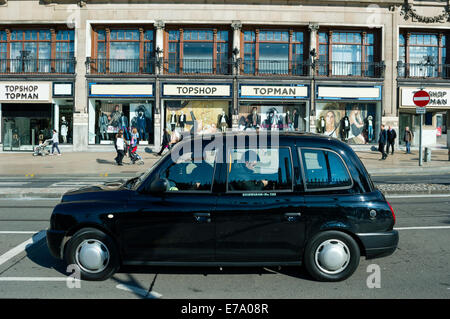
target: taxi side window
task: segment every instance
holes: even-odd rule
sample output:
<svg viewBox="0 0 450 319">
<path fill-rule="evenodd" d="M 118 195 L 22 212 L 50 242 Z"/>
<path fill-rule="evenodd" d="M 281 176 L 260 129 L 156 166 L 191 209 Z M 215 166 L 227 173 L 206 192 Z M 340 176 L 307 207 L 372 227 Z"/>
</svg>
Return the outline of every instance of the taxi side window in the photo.
<svg viewBox="0 0 450 319">
<path fill-rule="evenodd" d="M 163 169 L 160 174 L 160 178 L 166 178 L 169 183 L 169 192 L 188 191 L 211 191 L 214 172 L 215 151 L 203 152 L 203 158 L 195 158 L 192 152 L 185 153 L 176 159 L 175 161 L 171 160 L 167 168 Z"/>
<path fill-rule="evenodd" d="M 353 184 L 347 168 L 340 157 L 335 153 L 330 151 L 314 149 L 305 149 L 300 149 L 303 167 L 305 174 L 305 180 L 307 189 L 315 189 L 349 187 Z"/>
<path fill-rule="evenodd" d="M 290 148 L 281 148 L 279 149 L 233 149 L 228 152 L 227 169 L 228 176 L 227 191 L 273 191 L 292 190 L 292 165 Z"/>
</svg>

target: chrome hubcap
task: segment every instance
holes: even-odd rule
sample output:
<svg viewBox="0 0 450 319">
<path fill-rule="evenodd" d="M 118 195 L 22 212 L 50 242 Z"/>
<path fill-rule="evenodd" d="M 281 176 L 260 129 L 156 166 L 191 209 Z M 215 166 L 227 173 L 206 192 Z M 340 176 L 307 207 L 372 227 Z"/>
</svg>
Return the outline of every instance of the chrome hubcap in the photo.
<svg viewBox="0 0 450 319">
<path fill-rule="evenodd" d="M 106 246 L 100 241 L 93 239 L 83 241 L 77 248 L 76 253 L 76 261 L 80 268 L 87 272 L 92 273 L 97 273 L 103 271 L 107 266 L 109 262 L 109 252 Z"/>
<path fill-rule="evenodd" d="M 336 274 L 341 272 L 347 267 L 350 260 L 350 251 L 345 243 L 339 240 L 335 239 L 330 239 L 320 244 L 315 253 L 315 262 L 319 269 L 324 272 L 328 274 Z"/>
</svg>

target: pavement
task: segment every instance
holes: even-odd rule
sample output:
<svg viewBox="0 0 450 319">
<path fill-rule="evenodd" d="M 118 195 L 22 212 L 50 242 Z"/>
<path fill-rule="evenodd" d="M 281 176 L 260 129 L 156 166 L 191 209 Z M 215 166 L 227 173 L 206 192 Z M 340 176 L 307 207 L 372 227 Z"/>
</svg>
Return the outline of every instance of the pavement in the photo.
<svg viewBox="0 0 450 319">
<path fill-rule="evenodd" d="M 95 152 L 66 152 L 59 156 L 34 156 L 30 153 L 0 153 L 0 197 L 58 197 L 66 191 L 81 186 L 116 179 L 133 177 L 150 168 L 160 157 L 148 149 L 143 149 L 140 153 L 144 161 L 143 165 L 131 164 L 129 158 L 125 157 L 123 166 L 117 166 L 114 160 L 116 154 L 113 148 L 111 151 Z M 369 172 L 373 176 L 414 175 L 443 175 L 450 174 L 450 165 L 448 149 L 432 149 L 431 162 L 423 162 L 423 166 L 419 166 L 419 155 L 417 149 L 413 149 L 411 154 L 405 154 L 404 149 L 397 149 L 394 155 L 389 154 L 387 160 L 381 160 L 381 153 L 366 147 L 355 150 Z M 396 183 L 390 184 L 377 185 L 382 191 L 388 194 L 399 193 L 403 194 L 408 193 L 429 194 L 450 193 L 450 179 L 448 183 L 414 183 L 414 185 Z M 29 185 L 23 188 L 17 187 L 21 183 L 49 179 L 57 182 L 45 187 L 34 188 Z M 81 179 L 85 182 L 71 183 L 69 181 Z"/>
</svg>

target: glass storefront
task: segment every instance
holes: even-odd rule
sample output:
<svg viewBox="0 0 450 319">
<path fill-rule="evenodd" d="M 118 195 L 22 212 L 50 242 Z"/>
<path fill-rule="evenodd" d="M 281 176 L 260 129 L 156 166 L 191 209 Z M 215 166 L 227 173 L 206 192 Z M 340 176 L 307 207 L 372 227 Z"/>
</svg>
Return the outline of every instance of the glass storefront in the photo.
<svg viewBox="0 0 450 319">
<path fill-rule="evenodd" d="M 318 102 L 316 105 L 316 132 L 326 135 L 338 138 L 351 144 L 360 144 L 377 143 L 377 138 L 381 120 L 381 102 Z"/>
<path fill-rule="evenodd" d="M 281 102 L 262 102 L 258 101 L 246 102 L 241 101 L 239 108 L 239 130 L 252 130 L 256 129 L 265 130 L 292 131 L 309 131 L 309 109 L 307 106 L 307 102 L 297 102 L 293 103 Z"/>
<path fill-rule="evenodd" d="M 116 133 L 121 129 L 123 130 L 125 139 L 129 140 L 133 129 L 136 128 L 139 135 L 139 144 L 151 145 L 154 144 L 154 103 L 150 100 L 123 100 L 101 99 L 90 100 L 89 107 L 89 144 L 113 144 Z"/>
<path fill-rule="evenodd" d="M 3 151 L 32 151 L 34 146 L 39 144 L 40 139 L 43 140 L 51 138 L 53 126 L 52 115 L 52 104 L 15 104 L 1 103 L 2 112 L 2 131 Z"/>
<path fill-rule="evenodd" d="M 214 133 L 218 131 L 223 131 L 231 129 L 230 101 L 224 100 L 164 100 L 165 116 L 165 128 L 167 128 L 172 132 L 187 132 L 201 134 Z"/>
</svg>

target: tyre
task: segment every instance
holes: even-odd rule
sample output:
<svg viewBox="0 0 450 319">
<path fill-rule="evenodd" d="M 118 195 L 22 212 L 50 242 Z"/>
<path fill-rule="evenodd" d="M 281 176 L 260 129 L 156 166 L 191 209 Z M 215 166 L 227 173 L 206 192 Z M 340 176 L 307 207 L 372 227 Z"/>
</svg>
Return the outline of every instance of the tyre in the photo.
<svg viewBox="0 0 450 319">
<path fill-rule="evenodd" d="M 118 250 L 116 244 L 110 236 L 99 230 L 94 228 L 84 228 L 75 233 L 67 244 L 64 253 L 64 259 L 67 265 L 76 264 L 80 270 L 81 279 L 86 280 L 91 280 L 95 281 L 100 280 L 105 280 L 114 274 L 120 268 L 120 262 Z"/>
<path fill-rule="evenodd" d="M 305 248 L 304 259 L 304 265 L 309 274 L 317 280 L 334 282 L 343 280 L 351 276 L 358 267 L 360 258 L 360 250 L 358 245 L 350 235 L 339 231 L 325 231 L 317 234 L 310 239 Z"/>
</svg>

